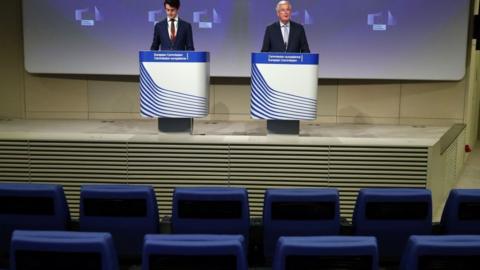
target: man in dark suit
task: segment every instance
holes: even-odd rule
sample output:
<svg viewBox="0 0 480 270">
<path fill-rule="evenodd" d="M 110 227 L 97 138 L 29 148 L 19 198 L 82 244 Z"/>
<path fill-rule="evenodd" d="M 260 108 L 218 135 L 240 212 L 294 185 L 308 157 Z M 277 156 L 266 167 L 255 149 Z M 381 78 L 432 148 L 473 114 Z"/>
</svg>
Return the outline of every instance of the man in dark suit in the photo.
<svg viewBox="0 0 480 270">
<path fill-rule="evenodd" d="M 289 1 L 280 1 L 277 5 L 276 10 L 279 21 L 269 25 L 266 29 L 262 48 L 261 52 L 280 52 L 303 53 L 310 53 L 308 42 L 306 36 L 305 31 L 302 25 L 290 20 L 291 17 L 292 7 Z"/>
<path fill-rule="evenodd" d="M 159 22 L 155 26 L 153 41 L 150 50 L 163 50 L 194 51 L 193 37 L 191 24 L 183 20 L 178 18 L 178 11 L 180 7 L 180 0 L 164 0 L 164 7 L 168 18 Z"/>
</svg>

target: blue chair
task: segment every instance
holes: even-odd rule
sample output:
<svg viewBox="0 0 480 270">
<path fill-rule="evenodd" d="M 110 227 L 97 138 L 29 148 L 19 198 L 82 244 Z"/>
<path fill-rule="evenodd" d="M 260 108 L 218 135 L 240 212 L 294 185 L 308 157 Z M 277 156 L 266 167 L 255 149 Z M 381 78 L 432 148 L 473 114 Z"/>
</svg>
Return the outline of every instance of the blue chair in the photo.
<svg viewBox="0 0 480 270">
<path fill-rule="evenodd" d="M 480 235 L 443 235 L 439 236 L 411 236 L 409 240 L 402 258 L 400 270 L 427 270 L 431 269 L 440 270 L 449 270 L 453 269 L 470 270 L 479 269 L 480 265 Z"/>
<path fill-rule="evenodd" d="M 280 237 L 278 241 L 273 264 L 273 270 L 315 269 L 333 269 L 378 270 L 378 253 L 376 241 L 374 237 L 336 236 L 316 236 L 314 237 Z"/>
<path fill-rule="evenodd" d="M 107 233 L 93 233 L 71 232 L 47 231 L 14 231 L 12 239 L 10 262 L 11 270 L 36 270 L 40 269 L 59 270 L 69 269 L 70 270 L 82 270 L 86 269 L 95 270 L 114 270 L 119 269 L 117 259 L 112 240 L 111 235 Z"/>
<path fill-rule="evenodd" d="M 376 236 L 379 248 L 380 256 L 395 259 L 400 258 L 406 244 L 410 236 L 415 234 L 420 235 L 427 235 L 431 234 L 432 228 L 432 214 L 431 191 L 424 189 L 362 189 L 359 193 L 356 203 L 355 210 L 353 216 L 353 229 L 355 235 L 372 236 Z"/>
<path fill-rule="evenodd" d="M 142 263 L 142 270 L 169 269 L 222 270 L 247 270 L 248 268 L 245 252 L 245 244 L 244 237 L 240 235 L 195 235 L 146 235 L 145 240 Z"/>
<path fill-rule="evenodd" d="M 248 243 L 249 221 L 249 217 L 248 194 L 246 189 L 240 188 L 214 188 L 176 188 L 173 195 L 172 218 L 172 231 L 176 234 L 238 234 L 243 235 Z"/>
<path fill-rule="evenodd" d="M 270 189 L 265 192 L 263 215 L 264 237 L 264 255 L 267 257 L 272 257 L 274 253 L 277 241 L 280 236 L 305 236 L 338 235 L 340 232 L 340 222 L 339 195 L 337 189 Z"/>
<path fill-rule="evenodd" d="M 453 189 L 450 193 L 443 211 L 441 220 L 441 224 L 446 234 L 480 234 L 480 189 Z"/>
<path fill-rule="evenodd" d="M 133 257 L 140 257 L 143 245 L 143 241 L 145 234 L 159 233 L 159 223 L 158 208 L 154 191 L 152 187 L 148 186 L 118 185 L 85 185 L 81 187 L 80 202 L 80 214 L 79 225 L 81 231 L 100 232 L 107 232 L 111 233 L 117 251 L 120 256 Z"/>
<path fill-rule="evenodd" d="M 18 229 L 29 230 L 66 230 L 70 222 L 70 216 L 68 207 L 62 186 L 58 185 L 40 184 L 0 184 L 0 252 L 7 253 L 9 249 L 11 235 L 13 231 Z"/>
</svg>

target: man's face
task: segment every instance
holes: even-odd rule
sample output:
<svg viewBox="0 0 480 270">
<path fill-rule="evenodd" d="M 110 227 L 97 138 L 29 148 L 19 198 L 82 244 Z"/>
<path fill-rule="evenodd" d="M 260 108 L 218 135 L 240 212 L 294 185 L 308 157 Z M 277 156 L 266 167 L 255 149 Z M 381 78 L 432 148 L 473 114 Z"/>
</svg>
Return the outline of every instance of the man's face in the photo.
<svg viewBox="0 0 480 270">
<path fill-rule="evenodd" d="M 170 4 L 165 4 L 165 10 L 168 18 L 171 19 L 176 17 L 178 13 L 178 9 L 169 5 Z"/>
<path fill-rule="evenodd" d="M 289 21 L 290 20 L 291 12 L 291 8 L 289 4 L 282 4 L 281 6 L 280 4 L 278 11 L 277 10 L 277 15 L 280 21 L 284 22 L 285 23 Z"/>
</svg>

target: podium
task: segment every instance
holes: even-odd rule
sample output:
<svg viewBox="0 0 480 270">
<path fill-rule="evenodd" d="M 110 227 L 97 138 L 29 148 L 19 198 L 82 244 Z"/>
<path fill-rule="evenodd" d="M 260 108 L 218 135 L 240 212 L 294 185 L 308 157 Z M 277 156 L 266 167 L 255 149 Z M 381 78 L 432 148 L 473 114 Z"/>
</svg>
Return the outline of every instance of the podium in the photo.
<svg viewBox="0 0 480 270">
<path fill-rule="evenodd" d="M 251 83 L 251 106 L 250 110 L 252 119 L 262 119 L 267 120 L 267 129 L 270 134 L 299 134 L 299 120 L 315 120 L 317 112 L 318 67 L 319 59 L 318 54 L 282 53 L 252 53 L 252 60 Z"/>
<path fill-rule="evenodd" d="M 193 118 L 201 118 L 208 115 L 209 105 L 209 84 L 210 76 L 209 53 L 205 52 L 169 51 L 143 51 L 139 53 L 140 69 L 140 91 L 141 113 L 142 117 L 158 118 L 158 126 L 160 131 L 165 132 L 191 132 L 193 128 Z"/>
</svg>

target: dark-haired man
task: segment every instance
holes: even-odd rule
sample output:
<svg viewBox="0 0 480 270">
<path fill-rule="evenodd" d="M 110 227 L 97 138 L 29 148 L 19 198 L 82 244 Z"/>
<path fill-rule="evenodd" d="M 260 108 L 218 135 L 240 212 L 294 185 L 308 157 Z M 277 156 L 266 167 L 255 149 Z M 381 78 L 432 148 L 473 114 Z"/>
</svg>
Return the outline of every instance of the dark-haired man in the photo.
<svg viewBox="0 0 480 270">
<path fill-rule="evenodd" d="M 154 36 L 150 50 L 163 50 L 194 51 L 194 47 L 192 29 L 191 24 L 183 20 L 178 17 L 178 12 L 180 8 L 180 0 L 164 0 L 164 7 L 167 15 L 166 19 L 159 22 L 155 25 Z"/>
</svg>

